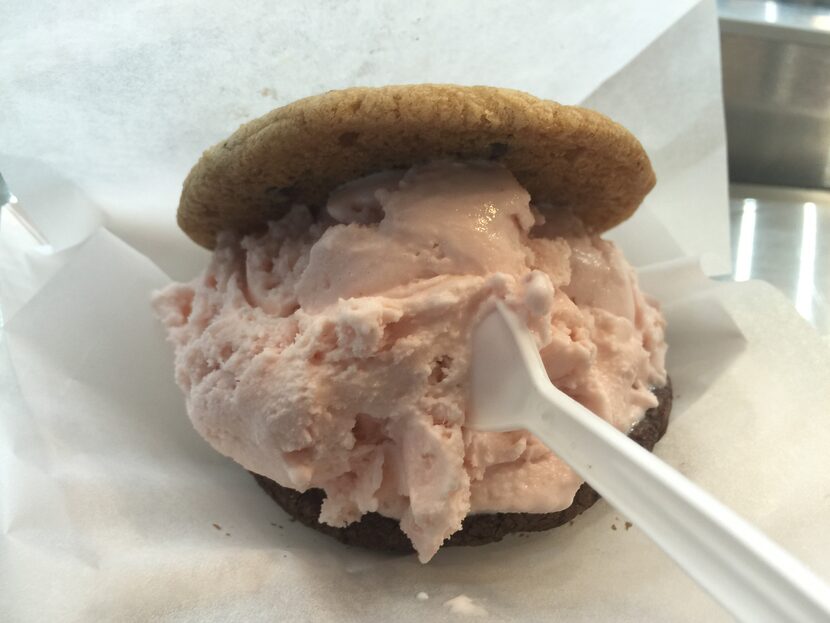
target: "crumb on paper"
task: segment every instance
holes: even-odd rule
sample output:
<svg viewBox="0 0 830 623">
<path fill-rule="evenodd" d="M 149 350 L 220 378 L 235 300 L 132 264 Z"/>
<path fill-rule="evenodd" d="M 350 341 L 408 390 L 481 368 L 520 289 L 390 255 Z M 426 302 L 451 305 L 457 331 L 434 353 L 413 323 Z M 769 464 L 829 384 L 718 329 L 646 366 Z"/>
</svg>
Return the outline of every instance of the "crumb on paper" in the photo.
<svg viewBox="0 0 830 623">
<path fill-rule="evenodd" d="M 228 531 L 227 533 L 226 531 L 225 536 L 231 536 L 231 535 Z"/>
<path fill-rule="evenodd" d="M 213 523 L 212 525 L 216 530 L 220 530 L 222 529 L 220 525 L 216 523 Z"/>
<path fill-rule="evenodd" d="M 429 597 L 428 593 L 427 593 L 423 591 L 417 593 L 416 598 L 417 600 L 421 601 L 425 601 L 429 599 Z"/>
<path fill-rule="evenodd" d="M 481 606 L 475 603 L 472 599 L 465 595 L 461 594 L 443 603 L 443 605 L 449 609 L 451 613 L 467 616 L 487 616 L 488 612 Z"/>
<path fill-rule="evenodd" d="M 629 530 L 632 526 L 633 525 L 630 521 L 626 521 L 624 524 L 624 526 L 625 530 Z"/>
<path fill-rule="evenodd" d="M 612 524 L 611 527 L 612 530 L 615 531 L 617 530 L 617 528 L 616 524 Z"/>
</svg>

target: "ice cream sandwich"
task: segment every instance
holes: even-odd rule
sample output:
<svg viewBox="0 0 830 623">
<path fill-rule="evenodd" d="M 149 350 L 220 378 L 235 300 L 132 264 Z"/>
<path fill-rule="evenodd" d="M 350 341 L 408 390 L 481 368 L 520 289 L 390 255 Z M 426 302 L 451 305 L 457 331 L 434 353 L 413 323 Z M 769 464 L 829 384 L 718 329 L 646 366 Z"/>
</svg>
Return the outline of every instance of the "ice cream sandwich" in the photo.
<svg viewBox="0 0 830 623">
<path fill-rule="evenodd" d="M 192 281 L 167 287 L 154 295 L 154 307 L 175 349 L 176 376 L 194 427 L 210 445 L 251 472 L 262 487 L 293 517 L 345 543 L 395 551 L 415 551 L 425 563 L 444 545 L 474 545 L 497 541 L 509 533 L 547 529 L 566 523 L 599 497 L 563 462 L 528 432 L 484 433 L 469 426 L 470 330 L 497 298 L 513 308 L 533 334 L 552 383 L 649 449 L 665 433 L 672 394 L 665 366 L 665 322 L 657 303 L 640 290 L 635 272 L 617 247 L 600 234 L 631 216 L 656 181 L 644 148 L 627 130 L 598 113 L 506 89 L 444 85 L 411 85 L 334 91 L 295 102 L 244 125 L 228 139 L 207 150 L 185 181 L 178 212 L 178 224 L 195 242 L 214 251 L 209 267 Z"/>
</svg>

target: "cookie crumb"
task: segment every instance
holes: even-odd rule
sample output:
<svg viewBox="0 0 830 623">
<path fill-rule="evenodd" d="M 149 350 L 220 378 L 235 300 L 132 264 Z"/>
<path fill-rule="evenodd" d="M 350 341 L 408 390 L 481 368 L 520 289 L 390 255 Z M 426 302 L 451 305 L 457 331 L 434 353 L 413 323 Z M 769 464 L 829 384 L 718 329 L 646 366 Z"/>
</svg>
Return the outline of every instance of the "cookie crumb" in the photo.
<svg viewBox="0 0 830 623">
<path fill-rule="evenodd" d="M 629 530 L 632 526 L 633 525 L 631 522 L 627 521 L 624 524 L 624 526 L 625 530 Z"/>
<path fill-rule="evenodd" d="M 216 530 L 220 530 L 222 529 L 220 525 L 216 523 L 212 523 L 212 525 Z"/>
<path fill-rule="evenodd" d="M 228 531 L 227 533 L 226 531 L 225 536 L 231 536 L 231 535 Z"/>
<path fill-rule="evenodd" d="M 487 610 L 481 606 L 475 603 L 472 599 L 465 595 L 461 594 L 443 603 L 443 605 L 449 609 L 451 613 L 468 616 L 487 616 L 488 614 Z"/>
<path fill-rule="evenodd" d="M 612 524 L 611 529 L 615 531 L 617 530 L 617 528 L 616 524 Z"/>
</svg>

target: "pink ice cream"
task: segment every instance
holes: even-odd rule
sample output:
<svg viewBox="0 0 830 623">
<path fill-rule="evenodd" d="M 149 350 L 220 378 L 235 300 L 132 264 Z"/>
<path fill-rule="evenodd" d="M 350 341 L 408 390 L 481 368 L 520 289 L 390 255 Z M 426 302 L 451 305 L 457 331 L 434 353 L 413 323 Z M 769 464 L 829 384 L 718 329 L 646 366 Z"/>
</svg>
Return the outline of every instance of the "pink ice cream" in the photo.
<svg viewBox="0 0 830 623">
<path fill-rule="evenodd" d="M 628 431 L 657 401 L 649 388 L 666 383 L 664 321 L 656 304 L 640 292 L 634 272 L 613 244 L 586 233 L 565 211 L 545 222 L 531 205 L 529 196 L 507 169 L 487 164 L 432 163 L 401 173 L 383 173 L 353 182 L 333 192 L 321 219 L 301 205 L 257 236 L 221 235 L 209 269 L 190 283 L 172 285 L 155 296 L 154 304 L 176 350 L 176 379 L 185 394 L 193 426 L 215 448 L 248 469 L 300 491 L 316 486 L 327 493 L 319 521 L 342 527 L 373 511 L 399 520 L 423 562 L 428 561 L 468 514 L 494 512 L 552 512 L 568 507 L 582 480 L 534 437 L 526 432 L 482 433 L 467 428 L 471 330 L 493 297 L 503 299 L 524 318 L 536 337 L 549 376 L 557 386 L 621 430 Z"/>
</svg>

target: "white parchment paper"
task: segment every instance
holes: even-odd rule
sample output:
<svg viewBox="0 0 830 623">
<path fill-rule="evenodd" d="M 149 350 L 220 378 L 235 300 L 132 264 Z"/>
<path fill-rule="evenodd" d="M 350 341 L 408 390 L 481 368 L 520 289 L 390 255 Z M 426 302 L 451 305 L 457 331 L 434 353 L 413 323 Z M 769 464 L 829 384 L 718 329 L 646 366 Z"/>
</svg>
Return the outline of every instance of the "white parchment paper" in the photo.
<svg viewBox="0 0 830 623">
<path fill-rule="evenodd" d="M 645 208 L 613 235 L 640 269 L 643 286 L 662 300 L 669 320 L 669 367 L 677 393 L 672 425 L 656 453 L 767 531 L 825 578 L 830 578 L 830 496 L 825 448 L 830 447 L 830 354 L 780 294 L 762 283 L 719 285 L 704 279 L 690 255 L 728 256 L 723 144 L 713 3 L 487 3 L 487 11 L 471 11 L 472 3 L 248 3 L 243 11 L 236 3 L 63 3 L 44 1 L 14 7 L 0 28 L 7 87 L 0 90 L 0 168 L 32 219 L 48 230 L 54 210 L 77 216 L 72 234 L 43 249 L 14 236 L 6 214 L 0 222 L 0 297 L 5 325 L 0 337 L 0 615 L 2 621 L 456 621 L 462 616 L 442 604 L 463 593 L 493 621 L 681 621 L 726 620 L 726 616 L 638 531 L 603 501 L 562 529 L 482 547 L 443 550 L 431 563 L 348 548 L 289 520 L 240 467 L 213 452 L 189 426 L 180 392 L 173 383 L 172 354 L 146 304 L 149 292 L 170 279 L 190 276 L 205 260 L 175 229 L 173 215 L 181 180 L 201 150 L 246 120 L 295 97 L 352 84 L 436 81 L 509 85 L 566 102 L 584 101 L 635 128 L 652 155 L 661 181 Z"/>
<path fill-rule="evenodd" d="M 609 506 L 600 502 L 568 527 L 484 547 L 442 550 L 428 566 L 411 557 L 390 556 L 349 548 L 290 521 L 239 466 L 213 452 L 191 429 L 180 394 L 173 381 L 171 352 L 147 307 L 148 292 L 169 280 L 155 265 L 103 228 L 75 250 L 66 262 L 5 326 L 0 345 L 0 399 L 3 537 L 0 541 L 0 604 L 9 621 L 273 621 L 319 621 L 458 620 L 444 602 L 464 593 L 493 620 L 537 620 L 546 615 L 574 620 L 720 620 L 725 616 L 666 558 Z M 677 395 L 672 424 L 657 453 L 763 528 L 826 577 L 830 577 L 830 492 L 825 475 L 830 429 L 825 405 L 830 398 L 830 354 L 780 294 L 762 283 L 720 285 L 706 280 L 691 261 L 678 260 L 642 269 L 643 284 L 663 299 L 670 326 L 670 368 Z"/>
</svg>

